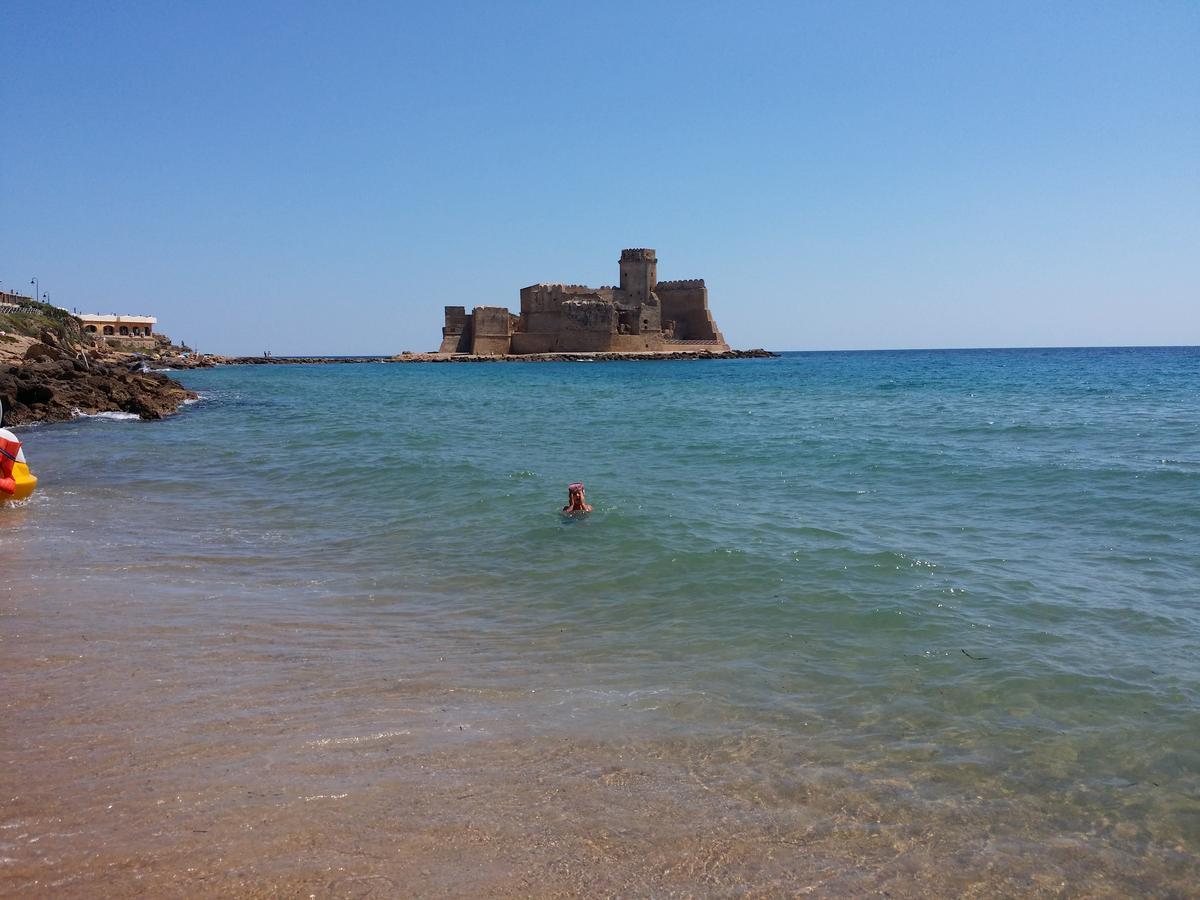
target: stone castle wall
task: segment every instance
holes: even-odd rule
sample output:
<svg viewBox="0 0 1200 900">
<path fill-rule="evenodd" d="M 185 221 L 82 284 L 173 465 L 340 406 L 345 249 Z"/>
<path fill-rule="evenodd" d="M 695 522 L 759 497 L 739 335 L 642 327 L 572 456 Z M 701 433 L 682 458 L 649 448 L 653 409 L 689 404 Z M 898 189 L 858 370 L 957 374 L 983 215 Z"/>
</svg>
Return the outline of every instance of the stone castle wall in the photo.
<svg viewBox="0 0 1200 900">
<path fill-rule="evenodd" d="M 476 355 L 503 355 L 510 352 L 512 329 L 511 315 L 506 307 L 475 307 L 472 316 L 472 329 L 473 333 L 471 354 Z"/>
<path fill-rule="evenodd" d="M 444 310 L 445 322 L 443 329 L 443 339 L 439 349 L 439 353 L 470 353 L 472 344 L 472 318 L 462 306 L 446 306 Z"/>
<path fill-rule="evenodd" d="M 708 307 L 707 289 L 703 279 L 691 279 L 658 283 L 655 290 L 660 300 L 663 323 L 675 323 L 670 337 L 680 340 L 699 340 L 725 343 L 717 328 Z"/>
</svg>

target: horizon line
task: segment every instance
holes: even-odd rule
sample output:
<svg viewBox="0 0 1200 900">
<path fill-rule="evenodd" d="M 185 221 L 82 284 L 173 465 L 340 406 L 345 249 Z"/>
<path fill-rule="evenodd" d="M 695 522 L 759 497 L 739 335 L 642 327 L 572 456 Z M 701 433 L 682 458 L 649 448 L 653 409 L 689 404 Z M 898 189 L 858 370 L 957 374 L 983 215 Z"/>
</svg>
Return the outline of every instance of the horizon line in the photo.
<svg viewBox="0 0 1200 900">
<path fill-rule="evenodd" d="M 1053 350 L 1139 350 L 1170 349 L 1200 349 L 1200 344 L 1115 344 L 1111 345 L 1052 345 L 911 347 L 796 349 L 782 349 L 766 347 L 747 347 L 742 350 L 763 349 L 773 353 L 802 353 L 807 354 L 830 353 L 895 353 Z M 282 353 L 272 352 L 272 358 L 282 359 L 297 358 L 372 358 L 387 359 L 400 356 L 399 352 L 371 353 L 367 352 L 351 353 L 306 353 L 302 352 Z M 256 354 L 215 352 L 210 355 L 241 357 L 260 357 L 261 353 Z M 208 355 L 206 351 L 194 351 L 204 355 Z"/>
</svg>

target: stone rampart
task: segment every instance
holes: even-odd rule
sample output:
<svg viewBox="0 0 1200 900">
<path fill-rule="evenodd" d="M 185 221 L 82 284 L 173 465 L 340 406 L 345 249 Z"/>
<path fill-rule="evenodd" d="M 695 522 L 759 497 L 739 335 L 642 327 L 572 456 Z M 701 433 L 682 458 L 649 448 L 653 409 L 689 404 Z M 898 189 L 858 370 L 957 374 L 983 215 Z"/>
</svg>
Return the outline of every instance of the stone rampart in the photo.
<svg viewBox="0 0 1200 900">
<path fill-rule="evenodd" d="M 660 282 L 655 289 L 661 303 L 662 320 L 672 338 L 682 340 L 698 340 L 725 343 L 716 327 L 708 308 L 707 290 L 702 278 L 669 282 Z M 674 323 L 673 328 L 666 323 Z"/>
<path fill-rule="evenodd" d="M 511 338 L 511 353 L 520 355 L 555 352 L 559 332 L 519 332 L 513 334 Z"/>
<path fill-rule="evenodd" d="M 440 353 L 470 353 L 472 346 L 472 318 L 463 306 L 445 306 L 444 311 L 445 317 L 442 342 L 439 349 Z"/>
<path fill-rule="evenodd" d="M 506 307 L 485 307 L 474 307 L 472 315 L 472 355 L 503 355 L 510 352 L 512 328 L 511 315 Z"/>
<path fill-rule="evenodd" d="M 610 334 L 595 330 L 562 330 L 556 333 L 514 333 L 511 338 L 511 353 L 517 355 L 582 352 L 595 353 L 633 353 L 662 352 L 670 349 L 669 344 L 658 335 L 622 335 Z"/>
<path fill-rule="evenodd" d="M 558 312 L 563 302 L 574 297 L 595 294 L 594 289 L 584 285 L 569 285 L 545 283 L 528 286 L 520 291 L 520 310 L 522 314 Z"/>
<path fill-rule="evenodd" d="M 613 304 L 597 298 L 568 300 L 562 305 L 562 324 L 565 329 L 602 332 L 606 336 L 615 331 L 615 310 Z"/>
</svg>

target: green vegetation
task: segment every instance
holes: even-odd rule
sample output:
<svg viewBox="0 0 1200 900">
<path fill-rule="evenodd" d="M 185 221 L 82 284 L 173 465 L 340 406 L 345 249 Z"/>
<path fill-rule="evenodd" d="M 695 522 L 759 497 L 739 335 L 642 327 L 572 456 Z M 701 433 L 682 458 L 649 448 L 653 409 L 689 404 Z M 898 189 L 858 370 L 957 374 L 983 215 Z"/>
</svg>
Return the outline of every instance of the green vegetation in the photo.
<svg viewBox="0 0 1200 900">
<path fill-rule="evenodd" d="M 45 331 L 50 331 L 65 343 L 76 343 L 81 336 L 82 322 L 72 314 L 55 306 L 30 299 L 22 304 L 21 310 L 0 312 L 0 330 L 7 333 L 38 338 Z"/>
</svg>

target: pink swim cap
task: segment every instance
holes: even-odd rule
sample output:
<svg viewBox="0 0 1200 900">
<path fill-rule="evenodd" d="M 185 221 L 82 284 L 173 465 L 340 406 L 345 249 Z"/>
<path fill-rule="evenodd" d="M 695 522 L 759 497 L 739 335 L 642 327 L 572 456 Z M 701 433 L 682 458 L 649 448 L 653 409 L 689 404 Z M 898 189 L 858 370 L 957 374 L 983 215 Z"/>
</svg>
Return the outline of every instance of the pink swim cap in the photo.
<svg viewBox="0 0 1200 900">
<path fill-rule="evenodd" d="M 576 482 L 568 485 L 568 491 L 582 491 L 584 488 L 584 484 L 581 482 Z"/>
</svg>

